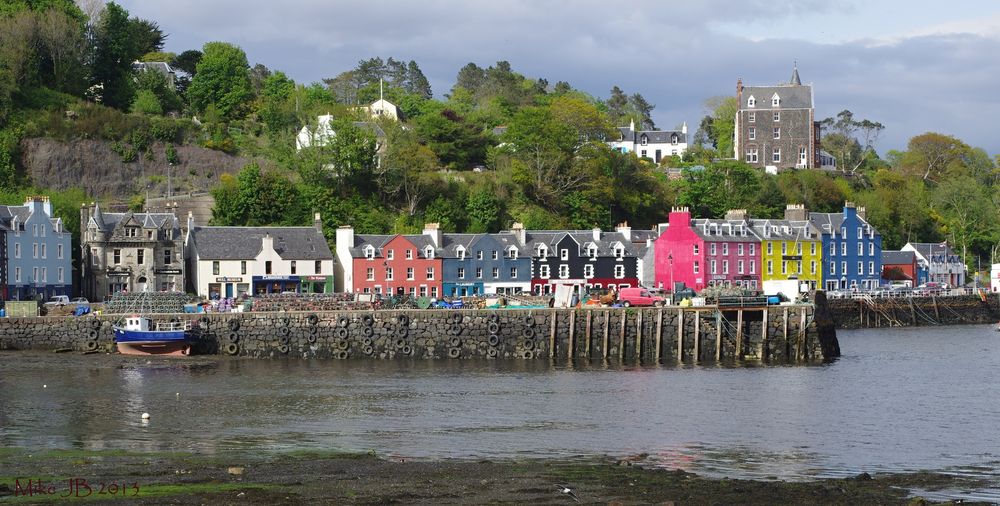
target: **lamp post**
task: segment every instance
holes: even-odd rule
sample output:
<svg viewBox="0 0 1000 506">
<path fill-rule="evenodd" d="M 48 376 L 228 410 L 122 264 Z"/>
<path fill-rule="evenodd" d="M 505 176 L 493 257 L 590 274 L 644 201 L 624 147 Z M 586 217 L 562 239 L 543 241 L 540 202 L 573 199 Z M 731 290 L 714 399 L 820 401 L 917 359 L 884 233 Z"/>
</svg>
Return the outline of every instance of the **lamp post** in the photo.
<svg viewBox="0 0 1000 506">
<path fill-rule="evenodd" d="M 670 291 L 672 295 L 674 291 L 674 282 L 673 263 L 673 259 L 672 254 L 668 254 L 668 260 L 670 267 Z"/>
</svg>

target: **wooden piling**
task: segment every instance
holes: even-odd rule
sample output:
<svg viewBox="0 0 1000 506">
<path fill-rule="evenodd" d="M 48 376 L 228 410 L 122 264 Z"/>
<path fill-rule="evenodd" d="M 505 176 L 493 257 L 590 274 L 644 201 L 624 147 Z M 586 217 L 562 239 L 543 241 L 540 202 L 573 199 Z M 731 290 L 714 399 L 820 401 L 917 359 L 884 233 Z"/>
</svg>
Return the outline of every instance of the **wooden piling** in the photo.
<svg viewBox="0 0 1000 506">
<path fill-rule="evenodd" d="M 736 347 L 736 359 L 742 359 L 743 357 L 742 333 L 743 327 L 743 309 L 737 309 L 737 324 Z"/>
<path fill-rule="evenodd" d="M 658 311 L 656 331 L 655 342 L 655 360 L 658 364 L 661 358 L 662 334 L 663 309 L 659 309 Z"/>
<path fill-rule="evenodd" d="M 557 313 L 554 309 L 551 313 L 550 330 L 550 358 L 555 358 L 556 348 L 556 324 Z"/>
<path fill-rule="evenodd" d="M 571 361 L 574 357 L 575 349 L 575 317 L 576 315 L 575 310 L 569 312 L 570 321 L 569 322 L 569 331 L 567 343 L 568 343 L 567 350 L 567 359 Z"/>
<path fill-rule="evenodd" d="M 642 348 L 642 321 L 643 311 L 638 309 L 637 317 L 636 340 L 636 360 L 637 364 L 641 362 L 642 354 L 641 356 Z"/>
<path fill-rule="evenodd" d="M 696 315 L 694 322 L 695 326 L 694 335 L 694 341 L 693 360 L 696 365 L 699 361 L 700 355 L 700 320 L 701 312 L 697 310 L 694 314 Z"/>
<path fill-rule="evenodd" d="M 788 329 L 788 309 L 786 306 L 783 311 L 783 339 L 785 355 L 786 360 L 790 356 L 789 352 Z"/>
<path fill-rule="evenodd" d="M 806 312 L 804 308 L 802 308 L 801 313 L 799 335 L 799 355 L 801 356 L 800 360 L 805 360 L 806 356 L 805 343 L 806 345 Z"/>
<path fill-rule="evenodd" d="M 585 354 L 587 359 L 591 359 L 591 349 L 592 327 L 592 319 L 593 311 L 588 309 L 586 320 L 586 328 L 585 335 L 586 333 Z"/>
<path fill-rule="evenodd" d="M 621 315 L 620 337 L 619 348 L 619 357 L 618 357 L 620 361 L 624 359 L 624 351 L 626 331 L 627 310 L 623 309 Z"/>
<path fill-rule="evenodd" d="M 762 338 L 760 350 L 759 357 L 762 360 L 766 358 L 767 351 L 768 337 L 768 309 L 765 307 L 762 314 Z"/>
<path fill-rule="evenodd" d="M 908 301 L 909 301 L 909 305 L 911 317 L 911 324 L 915 326 L 917 325 L 913 300 L 912 297 L 907 297 Z"/>
<path fill-rule="evenodd" d="M 722 326 L 722 312 L 717 309 L 716 316 L 716 334 L 715 359 L 718 363 L 721 357 Z"/>
<path fill-rule="evenodd" d="M 677 354 L 676 358 L 678 362 L 683 362 L 683 334 L 684 314 L 684 310 L 679 308 L 678 311 L 677 334 Z"/>
<path fill-rule="evenodd" d="M 604 330 L 602 351 L 603 355 L 603 359 L 606 361 L 608 358 L 609 353 L 608 350 L 609 346 L 610 324 L 610 314 L 607 309 L 604 314 Z"/>
<path fill-rule="evenodd" d="M 935 314 L 935 316 L 938 322 L 940 322 L 940 317 L 938 304 L 936 298 L 936 296 L 932 294 L 932 301 Z"/>
</svg>

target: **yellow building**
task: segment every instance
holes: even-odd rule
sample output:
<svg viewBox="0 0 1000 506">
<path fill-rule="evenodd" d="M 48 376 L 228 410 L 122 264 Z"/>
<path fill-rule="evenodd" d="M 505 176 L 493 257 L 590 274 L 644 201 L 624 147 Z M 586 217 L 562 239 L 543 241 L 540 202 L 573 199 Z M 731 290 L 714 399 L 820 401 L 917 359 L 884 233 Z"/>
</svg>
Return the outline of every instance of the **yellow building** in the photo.
<svg viewBox="0 0 1000 506">
<path fill-rule="evenodd" d="M 821 285 L 822 275 L 822 235 L 806 220 L 758 220 L 751 220 L 752 227 L 761 240 L 761 281 L 795 279 L 807 282 L 812 290 Z"/>
</svg>

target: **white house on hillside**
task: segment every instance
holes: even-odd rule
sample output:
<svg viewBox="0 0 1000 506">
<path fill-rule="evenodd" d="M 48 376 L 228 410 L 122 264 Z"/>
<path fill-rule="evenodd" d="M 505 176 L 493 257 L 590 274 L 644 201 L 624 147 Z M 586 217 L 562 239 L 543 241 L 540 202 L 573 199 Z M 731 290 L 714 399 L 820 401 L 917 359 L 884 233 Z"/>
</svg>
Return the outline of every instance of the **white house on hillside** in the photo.
<svg viewBox="0 0 1000 506">
<path fill-rule="evenodd" d="M 608 143 L 611 147 L 624 153 L 633 152 L 641 158 L 648 158 L 659 164 L 664 157 L 671 156 L 682 156 L 687 148 L 687 126 L 685 121 L 680 131 L 646 130 L 636 131 L 633 120 L 628 127 L 618 127 L 619 138 Z"/>
</svg>

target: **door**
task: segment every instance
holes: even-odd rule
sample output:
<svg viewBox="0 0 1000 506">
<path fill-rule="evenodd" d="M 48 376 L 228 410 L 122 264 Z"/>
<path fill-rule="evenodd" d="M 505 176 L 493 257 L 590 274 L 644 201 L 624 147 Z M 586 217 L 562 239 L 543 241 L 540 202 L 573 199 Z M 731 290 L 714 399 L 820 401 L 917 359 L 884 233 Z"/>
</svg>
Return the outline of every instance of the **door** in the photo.
<svg viewBox="0 0 1000 506">
<path fill-rule="evenodd" d="M 233 298 L 234 296 L 234 292 L 233 283 L 228 283 L 227 282 L 225 291 L 226 293 L 226 298 Z"/>
</svg>

